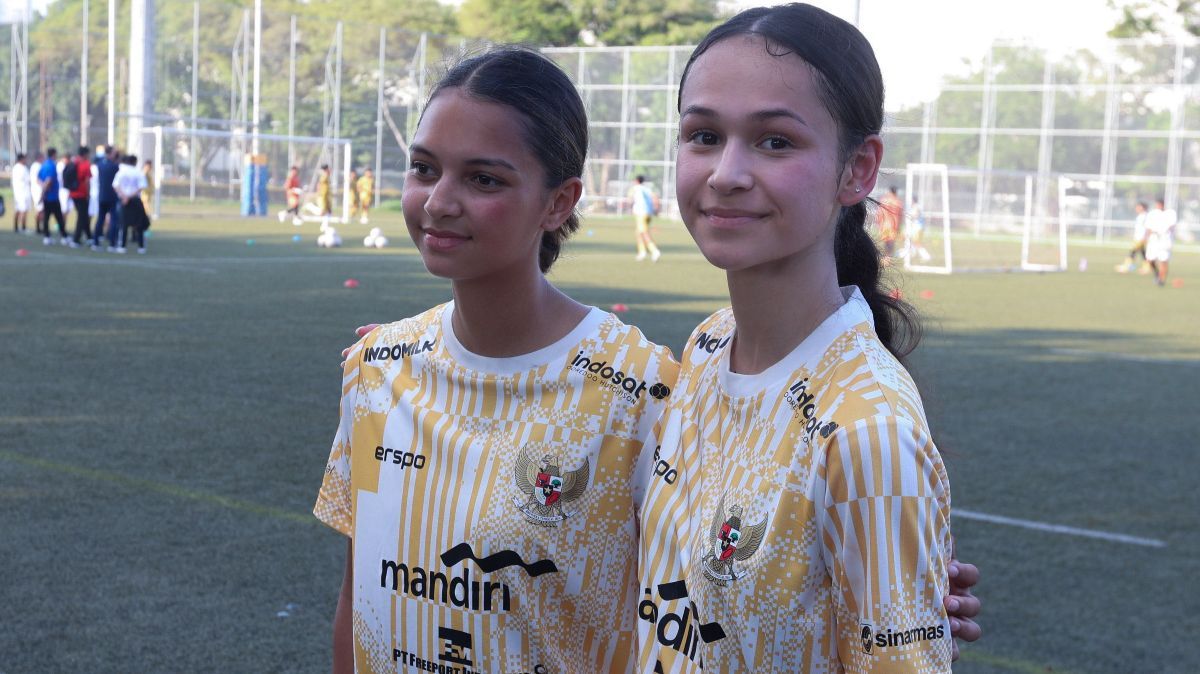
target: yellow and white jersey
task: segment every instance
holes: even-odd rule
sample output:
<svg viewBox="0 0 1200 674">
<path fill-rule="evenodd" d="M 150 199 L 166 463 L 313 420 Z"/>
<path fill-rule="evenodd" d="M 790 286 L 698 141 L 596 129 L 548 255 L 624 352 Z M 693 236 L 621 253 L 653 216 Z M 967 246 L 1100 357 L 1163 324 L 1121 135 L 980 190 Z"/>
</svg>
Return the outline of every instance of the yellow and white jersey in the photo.
<svg viewBox="0 0 1200 674">
<path fill-rule="evenodd" d="M 551 346 L 519 357 L 496 359 L 469 353 L 453 335 L 450 303 L 373 331 L 353 348 L 344 371 L 339 426 L 314 512 L 324 523 L 353 538 L 353 631 L 357 672 L 582 672 L 633 671 L 635 660 L 637 512 L 652 463 L 644 452 L 679 371 L 668 349 L 648 342 L 637 329 L 594 307 L 572 332 Z"/>
<path fill-rule="evenodd" d="M 639 565 L 642 594 L 637 613 L 641 672 L 949 672 L 952 640 L 942 602 L 950 551 L 950 494 L 944 467 L 928 431 L 919 394 L 911 378 L 875 335 L 870 309 L 856 288 L 842 289 L 848 301 L 786 357 L 757 376 L 732 373 L 728 353 L 736 324 L 729 308 L 715 313 L 696 329 L 684 350 L 680 377 L 658 430 L 659 445 L 640 517 L 642 534 Z"/>
</svg>

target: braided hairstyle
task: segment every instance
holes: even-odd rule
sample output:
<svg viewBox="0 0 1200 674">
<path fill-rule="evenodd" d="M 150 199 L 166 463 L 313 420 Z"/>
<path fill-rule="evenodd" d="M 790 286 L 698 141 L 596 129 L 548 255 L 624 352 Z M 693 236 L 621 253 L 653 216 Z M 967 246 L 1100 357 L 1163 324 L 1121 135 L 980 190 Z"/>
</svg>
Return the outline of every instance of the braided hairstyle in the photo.
<svg viewBox="0 0 1200 674">
<path fill-rule="evenodd" d="M 794 3 L 770 7 L 758 7 L 741 12 L 708 33 L 692 54 L 684 70 L 680 91 L 694 62 L 714 44 L 738 35 L 757 35 L 765 39 L 768 52 L 776 56 L 795 54 L 811 67 L 821 101 L 839 128 L 839 160 L 843 165 L 868 136 L 881 133 L 883 118 L 884 87 L 879 66 L 869 42 L 853 25 L 827 12 L 807 4 Z M 921 329 L 914 307 L 892 295 L 883 282 L 880 253 L 866 230 L 867 204 L 869 199 L 841 209 L 835 229 L 834 250 L 839 285 L 856 285 L 871 308 L 877 335 L 891 353 L 901 360 L 915 348 L 921 337 Z"/>
<path fill-rule="evenodd" d="M 588 125 L 584 106 L 573 83 L 555 63 L 536 51 L 516 46 L 502 46 L 463 60 L 454 65 L 437 84 L 430 95 L 430 101 L 445 89 L 458 88 L 465 94 L 479 100 L 504 105 L 516 112 L 524 131 L 522 139 L 541 165 L 546 176 L 545 187 L 552 190 L 572 177 L 581 178 L 588 146 Z M 573 212 L 557 230 L 543 232 L 539 253 L 539 267 L 545 274 L 559 257 L 564 243 L 579 227 L 579 213 Z"/>
</svg>

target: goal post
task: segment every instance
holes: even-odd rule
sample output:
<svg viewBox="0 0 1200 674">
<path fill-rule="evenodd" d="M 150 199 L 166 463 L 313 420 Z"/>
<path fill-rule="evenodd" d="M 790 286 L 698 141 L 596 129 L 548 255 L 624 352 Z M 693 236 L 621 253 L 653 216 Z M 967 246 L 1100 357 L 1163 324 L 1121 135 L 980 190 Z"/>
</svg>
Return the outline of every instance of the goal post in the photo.
<svg viewBox="0 0 1200 674">
<path fill-rule="evenodd" d="M 905 212 L 903 254 L 905 268 L 915 272 L 949 274 L 953 272 L 948 169 L 946 164 L 908 163 L 905 170 Z M 923 245 L 925 232 L 935 230 L 934 215 L 941 223 L 936 229 L 940 237 L 942 259 L 938 264 Z M 930 187 L 930 179 L 937 185 Z"/>
<path fill-rule="evenodd" d="M 197 196 L 238 204 L 243 189 L 254 135 L 248 132 L 190 128 L 179 126 L 156 126 L 143 128 L 143 145 L 153 149 L 155 187 L 153 202 L 146 206 L 156 219 L 160 216 L 163 196 L 182 197 L 194 201 Z M 265 168 L 264 181 L 272 194 L 279 194 L 291 164 L 299 167 L 301 183 L 309 196 L 315 188 L 321 164 L 335 165 L 335 153 L 341 152 L 341 176 L 330 176 L 333 212 L 327 221 L 344 225 L 350 222 L 352 203 L 350 176 L 353 170 L 351 140 L 267 134 L 257 136 L 259 150 L 256 160 Z M 324 222 L 325 218 L 301 208 L 301 221 Z M 281 199 L 259 215 L 273 216 L 277 207 L 287 209 Z"/>
</svg>

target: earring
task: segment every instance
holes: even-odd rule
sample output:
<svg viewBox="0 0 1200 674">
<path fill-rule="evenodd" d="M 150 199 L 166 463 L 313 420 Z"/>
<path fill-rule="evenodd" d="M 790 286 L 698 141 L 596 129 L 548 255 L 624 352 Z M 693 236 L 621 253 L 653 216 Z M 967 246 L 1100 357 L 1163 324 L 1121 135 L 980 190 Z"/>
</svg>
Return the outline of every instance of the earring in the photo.
<svg viewBox="0 0 1200 674">
<path fill-rule="evenodd" d="M 861 186 L 856 186 L 855 188 L 855 192 L 856 194 L 861 192 Z"/>
</svg>

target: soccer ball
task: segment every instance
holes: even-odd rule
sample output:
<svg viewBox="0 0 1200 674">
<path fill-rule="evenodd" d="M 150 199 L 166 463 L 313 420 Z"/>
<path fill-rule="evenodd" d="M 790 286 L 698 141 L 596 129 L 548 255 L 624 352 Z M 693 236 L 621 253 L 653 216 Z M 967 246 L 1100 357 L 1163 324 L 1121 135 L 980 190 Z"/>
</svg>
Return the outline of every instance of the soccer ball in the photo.
<svg viewBox="0 0 1200 674">
<path fill-rule="evenodd" d="M 329 248 L 341 246 L 342 240 L 336 229 L 331 225 L 324 223 L 320 226 L 321 232 L 316 241 L 318 246 Z"/>
<path fill-rule="evenodd" d="M 371 229 L 367 237 L 364 238 L 363 245 L 368 248 L 382 248 L 386 247 L 388 240 L 382 233 L 381 229 L 377 227 Z"/>
</svg>

